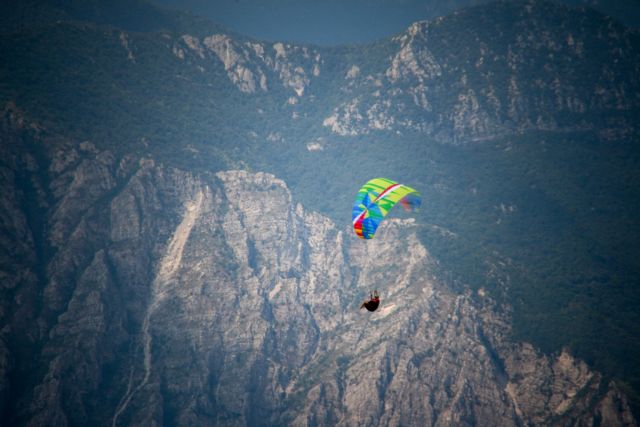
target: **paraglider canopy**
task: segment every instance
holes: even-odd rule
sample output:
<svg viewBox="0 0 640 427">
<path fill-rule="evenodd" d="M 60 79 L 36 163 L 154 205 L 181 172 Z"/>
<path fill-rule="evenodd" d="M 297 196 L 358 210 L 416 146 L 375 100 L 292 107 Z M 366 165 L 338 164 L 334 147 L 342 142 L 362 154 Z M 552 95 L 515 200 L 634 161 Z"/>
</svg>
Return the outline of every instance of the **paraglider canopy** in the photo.
<svg viewBox="0 0 640 427">
<path fill-rule="evenodd" d="M 407 186 L 385 178 L 376 178 L 367 182 L 357 193 L 352 212 L 352 218 L 354 231 L 361 239 L 372 239 L 379 225 L 390 210 L 391 210 L 399 201 L 405 210 L 412 211 L 420 207 L 421 201 L 421 196 L 417 191 Z"/>
</svg>

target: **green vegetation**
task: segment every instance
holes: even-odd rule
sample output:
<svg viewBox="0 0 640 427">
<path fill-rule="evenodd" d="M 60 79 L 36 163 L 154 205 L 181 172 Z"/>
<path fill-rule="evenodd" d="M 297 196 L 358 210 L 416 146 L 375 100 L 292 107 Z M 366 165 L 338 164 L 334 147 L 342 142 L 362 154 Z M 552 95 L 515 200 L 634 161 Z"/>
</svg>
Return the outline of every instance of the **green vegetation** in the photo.
<svg viewBox="0 0 640 427">
<path fill-rule="evenodd" d="M 346 229 L 350 223 L 350 206 L 358 185 L 370 178 L 382 174 L 420 189 L 424 197 L 424 206 L 419 215 L 423 242 L 441 263 L 443 277 L 451 277 L 460 291 L 465 285 L 475 289 L 482 287 L 493 297 L 513 305 L 514 338 L 531 342 L 545 351 L 552 353 L 566 347 L 596 368 L 629 384 L 629 391 L 640 389 L 640 339 L 634 331 L 640 330 L 640 225 L 637 220 L 640 198 L 640 176 L 636 167 L 640 159 L 640 149 L 633 144 L 600 140 L 591 133 L 566 134 L 532 132 L 519 136 L 473 145 L 447 146 L 427 142 L 417 138 L 354 138 L 321 151 L 309 152 L 298 145 L 286 146 L 285 152 L 297 161 L 282 161 L 282 153 L 265 151 L 256 168 L 273 172 L 289 183 L 295 196 L 307 207 L 324 213 Z M 501 283 L 491 272 L 497 267 L 502 277 L 509 277 Z M 447 234 L 429 225 L 436 225 L 456 234 Z"/>
<path fill-rule="evenodd" d="M 122 42 L 119 28 L 66 22 L 0 36 L 0 70 L 0 103 L 12 102 L 49 133 L 78 141 L 89 140 L 119 156 L 130 153 L 154 158 L 180 168 L 208 171 L 241 168 L 271 172 L 286 181 L 297 201 L 332 218 L 341 228 L 350 226 L 351 202 L 360 185 L 374 176 L 386 176 L 422 191 L 425 204 L 417 219 L 422 228 L 421 237 L 456 290 L 484 288 L 490 296 L 512 304 L 515 338 L 529 341 L 545 351 L 555 352 L 566 346 L 597 369 L 624 382 L 626 391 L 640 408 L 640 224 L 638 217 L 640 201 L 640 148 L 634 133 L 622 134 L 618 140 L 604 139 L 597 133 L 598 125 L 639 122 L 637 110 L 619 111 L 597 107 L 590 113 L 552 112 L 559 126 L 578 119 L 593 126 L 594 131 L 548 132 L 532 131 L 461 146 L 443 145 L 416 133 L 375 132 L 365 136 L 341 137 L 329 133 L 321 124 L 341 102 L 370 94 L 368 85 L 342 89 L 346 72 L 357 63 L 364 74 L 381 75 L 395 46 L 387 41 L 366 46 L 322 49 L 321 74 L 312 81 L 296 108 L 300 118 L 292 119 L 293 108 L 285 102 L 294 93 L 281 84 L 276 73 L 269 72 L 269 93 L 243 94 L 232 84 L 218 59 L 180 59 L 171 51 L 181 33 L 165 32 L 127 33 L 132 60 Z M 462 13 L 431 27 L 429 49 L 450 71 L 437 82 L 440 87 L 457 87 L 462 71 L 473 68 L 481 55 L 473 42 L 482 39 L 496 62 L 476 74 L 466 73 L 470 86 L 494 85 L 497 98 L 507 99 L 509 71 L 498 52 L 524 28 L 509 24 L 509 14 L 518 15 L 520 6 L 508 7 L 490 20 L 500 31 L 487 30 L 476 24 L 485 18 Z M 533 51 L 518 69 L 521 92 L 538 102 L 554 95 L 551 87 L 541 89 L 532 84 L 539 72 L 546 81 L 568 73 L 572 92 L 589 94 L 601 75 L 598 67 L 609 60 L 612 47 L 601 41 L 588 25 L 571 29 L 589 51 L 580 58 L 556 52 L 556 57 L 570 60 L 547 61 L 549 50 Z M 408 108 L 406 115 L 422 114 L 437 123 L 439 111 L 449 111 L 458 94 L 441 89 L 431 100 L 434 112 Z M 638 52 L 628 47 L 618 77 L 623 89 L 633 93 Z M 567 15 L 555 24 L 548 38 L 565 40 L 572 17 Z M 536 104 L 523 107 L 521 119 L 535 122 Z M 308 151 L 306 143 L 322 140 L 323 151 Z M 288 59 L 303 62 L 302 52 Z M 539 27 L 546 17 L 534 16 Z M 506 102 L 496 114 L 505 114 Z"/>
</svg>

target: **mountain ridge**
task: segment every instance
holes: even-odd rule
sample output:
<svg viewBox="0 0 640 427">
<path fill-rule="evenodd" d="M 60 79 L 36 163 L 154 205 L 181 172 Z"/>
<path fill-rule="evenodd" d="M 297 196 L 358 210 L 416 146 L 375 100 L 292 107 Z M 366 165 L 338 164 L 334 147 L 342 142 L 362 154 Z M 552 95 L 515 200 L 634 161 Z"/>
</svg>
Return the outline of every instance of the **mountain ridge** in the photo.
<svg viewBox="0 0 640 427">
<path fill-rule="evenodd" d="M 397 38 L 359 47 L 320 48 L 298 44 L 261 42 L 222 33 L 133 32 L 106 25 L 68 22 L 0 36 L 0 53 L 11 59 L 0 66 L 0 99 L 5 107 L 2 126 L 3 182 L 2 268 L 4 281 L 0 314 L 4 324 L 1 351 L 3 413 L 22 423 L 149 422 L 192 424 L 201 416 L 219 423 L 257 422 L 290 404 L 304 402 L 308 414 L 287 413 L 285 421 L 315 423 L 365 419 L 369 405 L 382 414 L 389 403 L 388 423 L 413 415 L 394 398 L 404 393 L 436 424 L 446 410 L 462 424 L 494 420 L 474 401 L 481 384 L 455 362 L 455 355 L 438 352 L 459 345 L 434 335 L 438 353 L 416 355 L 405 329 L 428 325 L 467 339 L 480 353 L 462 348 L 458 352 L 480 362 L 509 422 L 553 423 L 606 418 L 633 425 L 621 387 L 633 402 L 638 383 L 638 339 L 632 336 L 637 285 L 637 169 L 638 65 L 637 34 L 591 12 L 574 17 L 538 2 L 468 10 L 429 24 L 416 23 Z M 402 283 L 371 266 L 371 275 L 346 261 L 326 278 L 329 261 L 350 260 L 345 228 L 355 187 L 379 170 L 422 191 L 429 199 L 415 219 L 389 222 L 414 231 L 389 244 L 403 253 L 424 254 L 419 275 L 392 263 L 387 268 L 405 272 Z M 381 369 L 374 385 L 361 364 L 337 352 L 317 355 L 337 342 L 321 341 L 338 315 L 349 316 L 371 282 L 395 285 L 379 316 L 405 319 L 395 324 L 404 343 L 387 336 L 383 354 L 353 340 L 365 327 L 351 318 L 343 338 Z M 458 379 L 435 372 L 437 404 L 414 399 L 400 378 L 432 375 L 424 363 L 437 355 L 463 373 Z M 190 389 L 171 362 L 209 374 L 187 377 L 199 391 L 214 383 L 229 393 L 194 403 L 198 409 L 188 412 Z M 250 209 L 227 194 L 236 191 L 238 199 L 278 198 L 288 215 L 273 223 L 262 223 L 259 204 Z M 443 307 L 422 306 L 422 295 L 406 284 L 418 281 L 427 290 L 432 280 L 444 308 L 458 305 L 464 323 L 451 323 Z M 349 391 L 348 383 L 323 376 L 323 368 L 329 377 L 354 378 L 360 388 L 380 390 L 382 399 L 365 404 Z M 493 321 L 514 325 L 495 329 L 480 321 L 483 300 L 500 308 Z M 233 329 L 231 318 L 256 329 L 240 332 L 241 341 L 212 327 L 218 322 Z M 201 287 L 174 299 L 151 298 L 187 282 Z M 569 401 L 529 380 L 580 391 Z M 196 346 L 201 341 L 182 331 L 202 331 L 223 353 Z M 543 377 L 521 375 L 528 362 L 540 367 Z M 218 299 L 238 309 L 241 315 L 216 311 Z M 317 314 L 316 292 L 334 301 Z M 298 390 L 288 363 L 302 368 Z M 232 394 L 248 392 L 249 399 L 238 403 Z M 176 356 L 172 348 L 200 348 Z M 315 220 L 325 241 L 310 231 Z M 215 306 L 198 306 L 198 294 Z M 162 318 L 186 325 L 178 331 Z M 537 396 L 529 406 L 518 396 Z M 296 232 L 299 245 L 285 246 Z M 273 240 L 259 234 L 266 226 Z"/>
<path fill-rule="evenodd" d="M 611 31 L 608 40 L 588 35 L 594 28 L 562 29 L 566 22 L 560 24 L 554 34 L 547 34 L 548 41 L 538 46 L 518 39 L 522 31 L 512 24 L 470 35 L 484 47 L 478 51 L 451 46 L 449 40 L 460 41 L 461 35 L 453 28 L 466 27 L 469 16 L 490 9 L 498 16 L 504 13 L 526 21 L 525 31 L 546 34 L 551 27 L 541 21 L 551 4 L 543 2 L 510 4 L 498 1 L 492 7 L 475 7 L 429 23 L 414 23 L 405 33 L 382 44 L 372 44 L 373 49 L 395 55 L 391 60 L 378 54 L 378 63 L 391 62 L 385 72 L 368 70 L 364 64 L 351 64 L 343 71 L 348 80 L 342 84 L 331 76 L 327 82 L 322 75 L 323 63 L 333 50 L 280 43 L 268 44 L 214 32 L 199 37 L 180 32 L 171 37 L 174 41 L 169 45 L 147 37 L 141 40 L 113 30 L 115 42 L 122 45 L 133 68 L 125 72 L 129 79 L 140 80 L 133 57 L 136 43 L 147 45 L 153 40 L 158 53 L 170 45 L 175 56 L 173 63 L 165 63 L 166 69 L 175 69 L 176 77 L 153 84 L 182 86 L 182 92 L 196 90 L 201 80 L 218 92 L 227 92 L 218 77 L 217 60 L 222 63 L 231 83 L 246 93 L 277 90 L 278 86 L 267 82 L 275 77 L 283 80 L 293 92 L 277 94 L 286 97 L 292 117 L 299 121 L 316 108 L 329 109 L 322 121 L 309 124 L 315 127 L 321 125 L 338 136 L 357 136 L 379 131 L 422 133 L 441 142 L 460 142 L 499 137 L 528 129 L 570 131 L 597 129 L 616 138 L 616 132 L 637 132 L 628 111 L 637 111 L 640 101 L 631 94 L 637 93 L 638 79 L 627 70 L 638 71 L 639 55 L 628 30 L 615 26 L 611 20 L 600 16 L 598 32 Z M 185 98 L 164 89 L 158 93 L 157 105 L 179 111 L 181 107 L 172 100 Z M 291 58 L 280 65 L 260 64 L 261 55 L 285 58 L 287 49 Z M 331 104 L 329 92 L 354 93 L 354 99 Z M 562 70 L 581 67 L 590 75 L 589 84 L 585 84 L 582 76 L 574 76 Z M 68 55 L 91 57 L 84 46 L 77 46 Z M 589 53 L 593 48 L 606 55 L 601 63 L 594 61 Z M 303 52 L 314 52 L 316 64 L 306 64 Z M 178 67 L 175 60 L 185 61 L 193 67 L 187 75 L 182 75 L 189 67 Z M 150 114 L 163 116 L 170 113 L 151 106 Z M 489 38 L 509 31 L 517 35 L 504 35 L 499 43 Z M 301 96 L 306 87 L 319 89 L 308 97 Z M 546 69 L 537 79 L 530 81 L 525 76 Z M 117 97 L 108 101 L 119 106 L 129 100 Z M 203 99 L 199 102 L 206 111 L 213 109 L 209 101 Z M 247 101 L 235 94 L 229 101 L 241 104 Z M 7 83 L 18 89 L 26 83 L 16 80 Z M 60 91 L 44 85 L 37 93 Z M 425 72 L 433 67 L 426 75 L 413 75 L 411 69 Z M 54 120 L 69 127 L 63 115 Z M 624 49 L 613 45 L 622 36 Z M 10 68 L 4 72 L 13 78 L 17 71 Z M 124 104 L 124 108 L 135 111 L 140 107 Z M 188 133 L 172 129 L 164 134 Z M 126 121 L 126 116 L 116 116 L 119 123 Z M 209 56 L 215 53 L 218 58 L 214 63 Z M 551 59 L 555 55 L 563 58 L 562 62 Z M 32 64 L 29 69 L 38 70 L 39 64 Z M 120 86 L 121 81 L 103 83 Z M 423 37 L 432 33 L 429 44 Z M 332 69 L 345 65 L 330 63 Z M 584 13 L 581 20 L 594 18 Z M 596 81 L 595 93 L 589 85 Z M 63 107 L 53 104 L 47 110 Z M 184 100 L 183 104 L 189 105 L 195 101 Z M 76 124 L 87 119 L 79 116 Z M 23 93 L 28 94 L 30 89 L 24 86 Z M 81 114 L 72 107 L 70 113 Z M 214 108 L 209 115 L 219 114 Z M 557 42 L 563 37 L 564 46 Z M 97 92 L 98 99 L 106 96 Z M 105 64 L 106 70 L 114 66 Z M 355 75 L 348 77 L 351 69 Z M 211 77 L 205 75 L 215 70 Z M 260 120 L 253 112 L 253 119 Z"/>
<path fill-rule="evenodd" d="M 51 424 L 144 425 L 155 423 L 185 425 L 226 424 L 412 424 L 429 420 L 433 425 L 466 424 L 558 424 L 576 420 L 588 423 L 598 419 L 611 425 L 636 425 L 625 398 L 615 386 L 564 351 L 555 357 L 544 356 L 527 343 L 511 343 L 508 313 L 482 291 L 475 297 L 450 292 L 433 270 L 436 262 L 417 238 L 414 219 L 389 219 L 380 229 L 378 239 L 366 244 L 328 219 L 295 203 L 285 183 L 269 174 L 227 170 L 214 174 L 185 172 L 148 159 L 119 158 L 88 143 L 72 144 L 50 141 L 43 190 L 53 196 L 47 209 L 48 240 L 57 250 L 49 260 L 41 293 L 32 274 L 23 274 L 14 288 L 22 297 L 13 300 L 26 316 L 4 315 L 3 344 L 28 331 L 32 358 L 16 359 L 11 347 L 2 346 L 11 363 L 2 365 L 2 379 L 31 368 L 33 383 L 23 391 L 12 380 L 2 398 L 6 422 L 31 425 Z M 372 283 L 378 284 L 384 298 L 379 312 L 363 315 L 356 307 Z M 3 197 L 3 216 L 12 205 L 4 200 L 21 192 L 8 190 Z M 4 166 L 2 182 L 10 188 L 9 169 Z M 30 301 L 41 298 L 43 304 L 36 310 Z M 32 271 L 36 264 L 33 259 L 23 271 Z M 17 207 L 12 218 L 22 218 Z M 20 154 L 20 142 L 11 148 Z"/>
<path fill-rule="evenodd" d="M 25 31 L 40 26 L 64 22 L 89 23 L 104 26 L 112 26 L 126 31 L 139 32 L 172 31 L 187 31 L 187 28 L 197 33 L 215 31 L 227 31 L 221 26 L 191 13 L 162 7 L 145 0 L 123 1 L 119 0 L 108 2 L 97 0 L 84 1 L 68 0 L 29 0 L 15 4 L 3 3 L 0 10 L 2 18 L 2 33 Z"/>
</svg>

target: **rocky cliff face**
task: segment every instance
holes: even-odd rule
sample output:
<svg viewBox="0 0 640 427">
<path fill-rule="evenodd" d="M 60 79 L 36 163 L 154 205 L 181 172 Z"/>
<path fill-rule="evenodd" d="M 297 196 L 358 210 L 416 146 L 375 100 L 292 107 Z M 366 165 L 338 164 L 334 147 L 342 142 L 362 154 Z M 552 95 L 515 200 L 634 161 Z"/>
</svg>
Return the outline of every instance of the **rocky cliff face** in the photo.
<svg viewBox="0 0 640 427">
<path fill-rule="evenodd" d="M 477 249 L 488 264 L 494 249 L 525 253 L 519 261 L 532 270 L 544 267 L 540 281 L 558 277 L 588 304 L 606 293 L 618 293 L 592 312 L 616 325 L 588 343 L 603 361 L 626 359 L 621 349 L 635 349 L 623 321 L 635 318 L 631 311 L 615 318 L 609 308 L 635 299 L 636 264 L 628 262 L 629 277 L 613 280 L 634 252 L 636 193 L 635 147 L 640 99 L 638 33 L 586 10 L 569 10 L 544 1 L 502 2 L 414 25 L 395 38 L 360 47 L 325 48 L 250 40 L 207 25 L 163 25 L 108 26 L 69 18 L 2 34 L 0 41 L 2 83 L 0 133 L 0 408 L 2 425 L 637 425 L 617 384 L 565 351 L 544 355 L 530 344 L 512 340 L 510 308 L 492 298 L 514 279 L 501 266 L 460 277 L 491 278 L 485 289 L 455 293 L 437 271 L 447 239 L 483 240 L 478 246 L 461 243 L 452 257 Z M 347 217 L 339 224 L 294 201 L 287 184 L 271 174 L 236 169 L 270 170 L 287 179 L 298 197 L 345 197 L 345 188 L 382 163 L 389 174 L 408 173 L 442 204 L 433 228 L 440 239 L 427 247 L 417 236 L 422 224 L 400 219 L 386 221 L 374 242 L 361 242 L 350 232 Z M 357 308 L 373 287 L 384 297 L 381 309 L 370 315 Z M 556 233 L 552 243 L 567 239 L 567 247 L 549 255 L 531 243 Z M 508 133 L 509 141 L 456 147 L 439 144 L 498 139 Z M 606 342 L 611 330 L 616 347 L 601 352 L 596 343 Z M 580 327 L 594 327 L 590 311 Z M 580 310 L 579 306 L 556 318 L 567 319 Z M 565 262 L 570 273 L 554 269 Z"/>
<path fill-rule="evenodd" d="M 121 158 L 88 144 L 53 139 L 26 125 L 13 110 L 3 118 L 2 212 L 2 281 L 0 361 L 2 420 L 9 425 L 463 425 L 636 425 L 622 392 L 567 353 L 545 356 L 526 343 L 510 342 L 509 308 L 496 305 L 488 294 L 453 294 L 434 272 L 435 261 L 416 237 L 413 220 L 386 220 L 374 241 L 359 241 L 348 229 L 294 202 L 286 184 L 270 174 L 239 171 L 195 174 L 129 155 Z M 382 305 L 375 314 L 357 310 L 360 302 L 374 286 L 382 293 Z"/>
<path fill-rule="evenodd" d="M 447 17 L 413 24 L 403 33 L 373 49 L 371 55 L 365 57 L 346 50 L 345 60 L 350 62 L 326 67 L 325 60 L 333 52 L 307 47 L 280 43 L 270 44 L 242 40 L 223 34 L 215 34 L 199 39 L 187 34 L 174 42 L 173 51 L 177 57 L 204 72 L 222 64 L 230 81 L 243 93 L 267 92 L 276 86 L 284 86 L 289 93 L 289 105 L 295 105 L 308 97 L 315 98 L 292 110 L 293 119 L 304 116 L 317 97 L 328 99 L 329 114 L 322 118 L 322 125 L 334 135 L 355 136 L 383 131 L 402 132 L 418 132 L 443 142 L 452 143 L 475 141 L 532 129 L 551 131 L 580 131 L 597 129 L 607 138 L 626 136 L 636 131 L 635 121 L 628 116 L 640 108 L 639 88 L 640 56 L 637 47 L 637 33 L 604 16 L 543 1 L 499 2 L 491 7 L 470 8 Z M 325 67 L 334 81 L 328 92 L 312 91 Z M 326 95 L 335 91 L 343 94 L 337 102 Z M 556 16 L 552 23 L 548 16 Z"/>
<path fill-rule="evenodd" d="M 185 34 L 172 47 L 173 53 L 181 60 L 185 61 L 191 66 L 197 67 L 203 72 L 210 67 L 220 61 L 223 65 L 231 82 L 241 91 L 247 93 L 253 93 L 257 91 L 268 91 L 272 79 L 292 91 L 299 97 L 303 95 L 311 77 L 320 75 L 321 56 L 318 51 L 310 48 L 281 43 L 268 44 L 260 42 L 236 40 L 225 34 L 214 34 L 200 39 L 191 35 Z M 291 62 L 290 56 L 295 56 L 297 61 Z"/>
<path fill-rule="evenodd" d="M 352 96 L 335 107 L 332 114 L 324 120 L 324 125 L 338 135 L 360 135 L 382 130 L 399 131 L 418 131 L 444 142 L 468 142 L 530 129 L 570 131 L 600 129 L 604 135 L 611 137 L 630 133 L 636 126 L 626 115 L 640 106 L 638 95 L 640 63 L 636 33 L 611 19 L 583 10 L 571 10 L 553 3 L 541 1 L 495 3 L 492 8 L 470 8 L 433 21 L 416 23 L 391 41 L 392 53 L 385 61 L 387 69 L 375 72 L 357 63 L 359 77 L 346 75 L 343 90 Z M 598 118 L 598 114 L 605 114 L 609 119 Z"/>
<path fill-rule="evenodd" d="M 224 144 L 238 143 L 238 139 L 253 140 L 266 144 L 294 139 L 310 131 L 306 143 L 321 137 L 332 140 L 365 135 L 388 138 L 411 134 L 446 143 L 478 141 L 535 130 L 559 132 L 594 132 L 607 139 L 624 139 L 637 135 L 637 119 L 640 106 L 640 57 L 638 33 L 605 16 L 583 9 L 572 9 L 547 1 L 506 1 L 464 10 L 447 17 L 415 23 L 396 37 L 359 47 L 326 48 L 278 42 L 269 43 L 194 24 L 192 34 L 181 26 L 164 25 L 165 31 L 144 33 L 71 21 L 36 27 L 28 37 L 10 33 L 3 36 L 0 51 L 10 59 L 0 69 L 9 79 L 1 101 L 15 100 L 15 93 L 23 93 L 22 107 L 38 118 L 53 121 L 65 129 L 76 127 L 107 146 L 115 133 L 121 141 L 185 139 L 194 146 L 216 134 Z M 155 132 L 139 124 L 153 121 Z M 109 91 L 96 90 L 96 86 L 116 88 Z M 89 120 L 95 115 L 104 119 L 99 123 Z M 119 105 L 112 112 L 104 105 Z M 72 79 L 79 73 L 87 78 Z"/>
</svg>

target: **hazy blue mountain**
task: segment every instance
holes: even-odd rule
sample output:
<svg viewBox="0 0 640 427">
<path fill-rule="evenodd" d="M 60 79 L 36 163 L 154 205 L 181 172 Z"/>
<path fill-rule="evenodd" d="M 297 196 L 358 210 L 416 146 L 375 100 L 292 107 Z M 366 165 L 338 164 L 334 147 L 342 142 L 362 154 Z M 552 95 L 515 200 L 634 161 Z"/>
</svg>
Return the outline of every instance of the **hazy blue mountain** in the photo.
<svg viewBox="0 0 640 427">
<path fill-rule="evenodd" d="M 145 0 L 134 0 L 130 1 L 116 0 L 109 2 L 97 0 L 26 0 L 17 2 L 5 1 L 0 4 L 0 20 L 2 32 L 13 32 L 48 24 L 67 22 L 88 22 L 100 25 L 111 25 L 129 31 L 153 31 L 164 30 L 182 32 L 188 31 L 197 34 L 221 29 L 220 27 L 205 19 L 187 12 L 172 10 L 166 10 L 153 5 Z"/>
<path fill-rule="evenodd" d="M 322 2 L 311 0 L 273 0 L 268 2 L 257 0 L 155 0 L 155 3 L 178 9 L 187 9 L 213 20 L 241 33 L 265 40 L 295 41 L 326 45 L 364 43 L 388 37 L 401 32 L 412 23 L 421 20 L 431 20 L 448 15 L 462 8 L 489 3 L 491 0 L 352 0 L 345 2 L 334 0 L 326 0 Z M 560 2 L 578 7 L 590 7 L 612 17 L 629 26 L 640 27 L 640 3 L 636 0 L 565 0 Z"/>
<path fill-rule="evenodd" d="M 429 21 L 416 22 L 396 36 L 357 46 L 330 47 L 258 40 L 234 34 L 204 20 L 139 3 L 85 2 L 33 2 L 2 15 L 7 29 L 0 36 L 0 83 L 2 164 L 0 325 L 0 400 L 3 424 L 32 425 L 390 424 L 479 425 L 636 425 L 640 372 L 640 311 L 640 237 L 639 208 L 640 34 L 595 11 L 537 1 L 490 3 Z M 365 245 L 350 232 L 352 198 L 361 184 L 374 176 L 388 176 L 421 190 L 425 206 L 415 217 L 397 212 L 373 244 Z M 356 309 L 373 286 L 383 293 L 383 308 L 371 317 Z"/>
<path fill-rule="evenodd" d="M 160 0 L 155 3 L 181 9 L 186 8 L 221 23 L 239 32 L 261 39 L 275 41 L 292 41 L 328 45 L 363 43 L 384 38 L 403 31 L 407 26 L 416 21 L 436 18 L 447 15 L 458 9 L 486 2 L 482 0 L 452 1 L 376 0 L 371 1 L 355 0 L 344 2 L 329 0 L 322 2 L 282 0 L 267 2 L 245 0 L 233 2 L 219 1 L 198 1 L 181 2 L 170 0 Z"/>
</svg>

